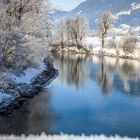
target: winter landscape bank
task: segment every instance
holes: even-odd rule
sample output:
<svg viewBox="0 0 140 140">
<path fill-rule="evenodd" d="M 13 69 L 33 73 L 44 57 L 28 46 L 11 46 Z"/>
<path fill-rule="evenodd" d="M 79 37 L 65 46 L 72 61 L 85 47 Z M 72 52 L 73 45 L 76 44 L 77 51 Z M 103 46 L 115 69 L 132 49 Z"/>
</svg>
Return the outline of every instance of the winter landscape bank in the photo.
<svg viewBox="0 0 140 140">
<path fill-rule="evenodd" d="M 140 28 L 139 26 L 133 27 L 132 25 L 132 27 L 126 24 L 121 24 L 119 25 L 118 23 L 120 19 L 117 15 L 118 14 L 114 14 L 110 11 L 103 11 L 100 16 L 99 18 L 92 22 L 96 25 L 94 28 L 89 27 L 89 22 L 84 14 L 80 11 L 74 16 L 70 16 L 69 18 L 63 17 L 61 20 L 53 35 L 52 47 L 52 51 L 58 52 L 79 53 L 84 53 L 96 55 L 101 56 L 108 56 L 124 58 L 135 59 L 139 60 L 140 58 Z M 88 0 L 84 3 L 88 2 Z"/>
<path fill-rule="evenodd" d="M 119 36 L 113 39 L 111 38 L 113 37 L 108 37 L 107 40 L 107 46 L 103 48 L 101 46 L 100 39 L 97 37 L 87 37 L 83 40 L 82 44 L 83 48 L 82 46 L 79 50 L 76 46 L 64 47 L 63 48 L 60 46 L 56 48 L 53 48 L 52 46 L 52 52 L 60 53 L 75 54 L 83 54 L 99 56 L 105 56 L 121 58 L 128 59 L 140 60 L 140 42 L 137 42 L 135 45 L 134 50 L 130 51 L 125 50 L 122 46 L 123 41 L 120 39 L 123 37 Z M 133 48 L 133 41 L 129 44 L 132 45 L 132 50 Z M 138 37 L 138 40 L 140 40 L 140 37 Z M 131 45 L 130 48 L 131 50 Z M 128 45 L 127 47 L 129 47 Z"/>
<path fill-rule="evenodd" d="M 49 14 L 50 9 L 47 1 L 41 0 L 10 0 L 12 1 L 5 0 L 1 0 L 0 3 L 0 114 L 5 114 L 9 113 L 14 109 L 18 108 L 22 105 L 24 101 L 38 93 L 44 86 L 49 84 L 51 80 L 55 78 L 58 72 L 54 69 L 53 65 L 48 56 L 48 50 L 51 31 L 50 32 L 51 20 Z"/>
<path fill-rule="evenodd" d="M 112 140 L 129 139 L 139 140 L 140 136 L 139 129 L 140 131 L 140 72 L 140 27 L 139 16 L 140 4 L 139 0 L 131 0 L 127 1 L 119 0 L 115 1 L 107 0 L 85 0 L 70 12 L 58 12 L 59 19 L 55 20 L 55 10 L 52 8 L 49 0 L 0 0 L 0 125 L 0 140 L 10 140 L 19 139 L 24 140 L 29 139 L 46 140 L 104 140 L 108 139 Z M 46 134 L 39 135 L 44 132 Z"/>
<path fill-rule="evenodd" d="M 11 83 L 6 87 L 2 90 L 0 90 L 0 113 L 1 115 L 5 115 L 11 113 L 13 109 L 17 109 L 22 105 L 24 101 L 29 100 L 27 99 L 32 98 L 41 91 L 43 87 L 47 86 L 55 77 L 56 79 L 56 77 L 58 73 L 56 69 L 53 66 L 52 62 L 50 62 L 47 58 L 45 61 L 44 59 L 44 64 L 42 69 L 37 70 L 33 69 L 30 70 L 30 74 L 28 71 L 23 77 L 19 78 L 20 77 L 14 77 L 15 82 Z M 23 79 L 27 78 L 28 77 L 25 82 Z M 35 70 L 36 72 L 36 73 L 34 72 Z M 22 82 L 19 81 L 21 80 Z M 28 83 L 23 83 L 26 82 Z"/>
</svg>

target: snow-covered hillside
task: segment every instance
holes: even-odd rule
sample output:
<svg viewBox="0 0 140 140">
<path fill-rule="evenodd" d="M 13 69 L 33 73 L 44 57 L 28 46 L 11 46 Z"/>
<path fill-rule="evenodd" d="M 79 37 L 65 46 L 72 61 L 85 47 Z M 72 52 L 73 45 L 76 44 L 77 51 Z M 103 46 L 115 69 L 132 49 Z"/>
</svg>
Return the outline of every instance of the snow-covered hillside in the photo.
<svg viewBox="0 0 140 140">
<path fill-rule="evenodd" d="M 60 11 L 58 10 L 54 12 L 53 15 L 54 21 L 56 22 L 60 20 L 66 16 L 69 12 L 65 11 Z"/>
<path fill-rule="evenodd" d="M 97 27 L 96 26 L 96 23 L 98 20 L 100 16 L 103 11 L 110 11 L 116 16 L 118 20 L 116 23 L 116 27 L 120 26 L 120 24 L 127 24 L 131 26 L 139 26 L 140 24 L 140 15 L 139 17 L 140 11 L 140 0 L 97 0 L 87 0 L 83 2 L 78 6 L 71 11 L 66 15 L 65 14 L 65 18 L 68 18 L 73 17 L 79 13 L 79 12 L 86 16 L 87 20 L 88 19 L 90 27 L 93 28 Z M 58 12 L 57 14 L 59 14 Z"/>
</svg>

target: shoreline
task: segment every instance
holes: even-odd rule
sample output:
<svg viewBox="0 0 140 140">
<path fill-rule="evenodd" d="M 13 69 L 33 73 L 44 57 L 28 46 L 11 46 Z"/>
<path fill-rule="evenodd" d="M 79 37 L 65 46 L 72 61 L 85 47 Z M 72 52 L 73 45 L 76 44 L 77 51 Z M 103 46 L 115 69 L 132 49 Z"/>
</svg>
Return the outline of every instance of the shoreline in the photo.
<svg viewBox="0 0 140 140">
<path fill-rule="evenodd" d="M 73 135 L 63 134 L 63 133 L 59 135 L 47 135 L 44 133 L 40 134 L 42 135 L 30 135 L 28 136 L 24 135 L 20 136 L 10 135 L 6 135 L 8 136 L 4 135 L 0 136 L 0 139 L 3 140 L 20 140 L 18 139 L 23 140 L 140 140 L 140 138 L 138 137 L 134 138 L 132 137 L 128 137 L 126 136 L 122 137 L 118 135 L 112 136 L 106 136 L 102 134 L 103 135 L 93 135 L 87 136 L 83 134 L 80 136 L 81 135 L 77 136 L 79 135 Z"/>
<path fill-rule="evenodd" d="M 119 54 L 116 53 L 116 49 L 110 49 L 106 48 L 102 49 L 95 49 L 95 51 L 93 50 L 92 52 L 88 51 L 87 51 L 84 49 L 79 50 L 75 47 L 70 47 L 72 48 L 64 49 L 66 48 L 62 49 L 58 49 L 56 50 L 52 49 L 51 52 L 53 53 L 64 54 L 62 53 L 73 54 L 78 54 L 83 55 L 81 54 L 88 55 L 102 57 L 106 56 L 108 57 L 119 58 L 124 59 L 135 60 L 139 61 L 140 59 L 140 51 L 138 52 L 136 56 L 135 57 L 135 53 L 131 54 L 130 53 L 126 54 L 122 52 L 124 51 L 120 50 L 119 49 Z"/>
<path fill-rule="evenodd" d="M 24 102 L 25 101 L 29 99 L 34 97 L 36 95 L 41 91 L 43 87 L 48 86 L 58 75 L 58 70 L 56 70 L 53 66 L 52 62 L 44 60 L 45 66 L 46 66 L 44 70 L 34 78 L 30 84 L 23 83 L 19 83 L 17 84 L 11 85 L 0 94 L 3 94 L 5 96 L 3 100 L 0 104 L 0 115 L 5 115 L 9 114 L 14 110 L 20 108 Z"/>
</svg>

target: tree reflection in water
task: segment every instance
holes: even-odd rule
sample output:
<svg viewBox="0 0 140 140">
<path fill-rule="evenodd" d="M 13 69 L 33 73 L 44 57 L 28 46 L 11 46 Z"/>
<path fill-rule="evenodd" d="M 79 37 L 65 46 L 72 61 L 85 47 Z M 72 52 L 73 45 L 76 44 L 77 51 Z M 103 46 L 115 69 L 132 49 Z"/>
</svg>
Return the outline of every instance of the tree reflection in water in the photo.
<svg viewBox="0 0 140 140">
<path fill-rule="evenodd" d="M 140 68 L 140 62 L 135 60 L 130 60 L 114 58 L 106 57 L 99 58 L 99 57 L 83 55 L 71 54 L 70 55 L 66 54 L 53 54 L 55 65 L 59 70 L 59 72 L 61 79 L 61 83 L 65 82 L 69 85 L 76 86 L 74 87 L 80 88 L 84 87 L 88 79 L 90 79 L 97 83 L 102 91 L 103 95 L 107 95 L 112 92 L 112 90 L 116 88 L 119 90 L 124 92 L 125 94 L 136 95 L 135 91 L 136 92 L 140 91 L 140 85 L 139 87 L 140 79 L 140 72 L 139 74 Z"/>
<path fill-rule="evenodd" d="M 129 60 L 113 58 L 105 57 L 100 60 L 101 62 L 99 69 L 98 77 L 98 81 L 100 86 L 102 90 L 102 93 L 105 94 L 109 93 L 115 88 L 121 91 L 123 91 L 123 93 L 131 95 L 136 95 L 137 92 L 137 95 L 139 90 L 140 92 L 139 86 L 140 80 L 140 76 L 139 72 L 140 68 L 140 62 L 133 60 Z M 133 90 L 136 89 L 138 90 Z M 135 91 L 136 93 L 133 92 Z M 120 78 L 117 78 L 118 77 Z M 134 83 L 136 84 L 133 84 Z"/>
<path fill-rule="evenodd" d="M 95 133 L 95 134 L 102 133 L 111 135 L 116 133 L 121 135 L 127 134 L 131 136 L 135 136 L 139 135 L 139 118 L 140 114 L 139 110 L 140 84 L 140 62 L 138 61 L 106 57 L 100 58 L 95 56 L 77 55 L 59 55 L 53 54 L 55 68 L 59 69 L 59 76 L 50 87 L 48 91 L 41 92 L 40 94 L 30 101 L 25 102 L 23 106 L 17 111 L 7 117 L 0 117 L 0 125 L 1 123 L 0 132 L 2 134 L 21 134 L 23 133 L 28 134 L 32 133 L 37 134 L 44 132 L 48 134 L 57 134 L 61 132 L 68 133 L 79 134 L 84 133 L 88 135 Z M 104 100 L 104 96 L 110 97 Z M 74 94 L 76 93 L 81 93 L 80 94 Z"/>
<path fill-rule="evenodd" d="M 104 58 L 102 58 L 100 64 L 98 76 L 98 82 L 101 87 L 102 93 L 105 95 L 107 95 L 112 89 L 113 80 L 116 63 L 110 63 L 110 61 L 108 61 Z"/>
<path fill-rule="evenodd" d="M 140 72 L 139 74 L 140 68 L 140 62 L 133 60 L 122 60 L 122 58 L 119 62 L 118 66 L 120 79 L 123 81 L 123 85 L 124 85 L 121 90 L 124 91 L 127 95 L 136 96 L 136 95 L 140 95 L 140 85 L 139 87 L 140 83 Z"/>
<path fill-rule="evenodd" d="M 84 86 L 85 83 L 85 79 L 86 81 L 88 75 L 88 71 L 87 66 L 88 68 L 87 61 L 87 56 L 85 55 L 69 55 L 65 54 L 64 56 L 64 54 L 62 55 L 54 54 L 54 57 L 55 61 L 54 61 L 56 66 L 59 70 L 59 72 L 61 79 L 62 83 L 65 82 L 67 82 L 69 85 L 74 86 L 77 88 L 81 88 L 80 87 Z"/>
</svg>

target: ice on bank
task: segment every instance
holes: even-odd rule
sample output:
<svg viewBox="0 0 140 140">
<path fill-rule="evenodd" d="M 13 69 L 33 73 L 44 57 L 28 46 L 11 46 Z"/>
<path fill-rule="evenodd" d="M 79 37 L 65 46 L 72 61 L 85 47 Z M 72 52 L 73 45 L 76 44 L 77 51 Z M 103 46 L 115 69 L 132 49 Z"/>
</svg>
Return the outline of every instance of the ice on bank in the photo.
<svg viewBox="0 0 140 140">
<path fill-rule="evenodd" d="M 43 134 L 40 136 L 31 135 L 27 137 L 23 135 L 21 137 L 13 136 L 14 135 L 8 136 L 0 136 L 0 140 L 20 140 L 18 139 L 23 140 L 140 140 L 139 138 L 131 138 L 125 137 L 115 136 L 107 137 L 103 135 L 98 136 L 94 135 L 96 136 L 83 136 L 85 135 L 81 136 L 67 135 L 60 135 L 48 136 L 44 134 Z"/>
</svg>

